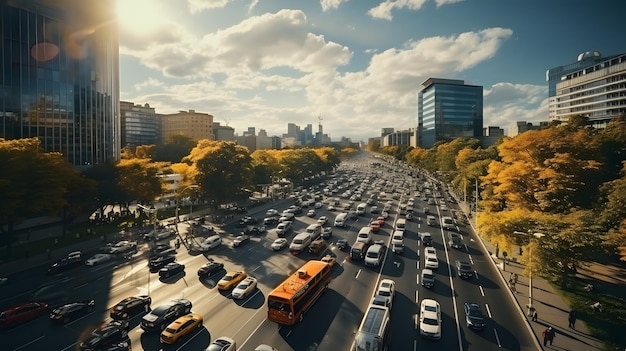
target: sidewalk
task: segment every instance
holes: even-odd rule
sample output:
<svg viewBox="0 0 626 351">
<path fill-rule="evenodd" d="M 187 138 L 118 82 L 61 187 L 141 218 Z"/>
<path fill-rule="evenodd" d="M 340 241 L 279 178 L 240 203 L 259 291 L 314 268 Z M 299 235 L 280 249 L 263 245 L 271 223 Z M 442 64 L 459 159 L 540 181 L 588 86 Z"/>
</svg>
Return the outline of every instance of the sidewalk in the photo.
<svg viewBox="0 0 626 351">
<path fill-rule="evenodd" d="M 527 306 L 529 302 L 529 278 L 521 274 L 524 269 L 522 264 L 510 261 L 503 267 L 502 257 L 495 257 L 496 247 L 480 238 L 484 246 L 489 252 L 501 275 L 501 286 L 506 287 L 511 273 L 519 275 L 515 293 L 508 289 L 512 299 L 516 302 L 521 314 L 525 316 L 529 325 L 543 350 L 593 351 L 600 350 L 603 346 L 602 342 L 592 337 L 584 322 L 579 320 L 575 322 L 575 329 L 568 327 L 569 306 L 548 282 L 544 279 L 535 275 L 532 280 L 533 292 L 533 305 L 537 312 L 538 320 L 534 323 L 527 314 Z M 553 341 L 553 345 L 543 346 L 542 331 L 551 326 L 556 332 L 556 336 Z"/>
</svg>

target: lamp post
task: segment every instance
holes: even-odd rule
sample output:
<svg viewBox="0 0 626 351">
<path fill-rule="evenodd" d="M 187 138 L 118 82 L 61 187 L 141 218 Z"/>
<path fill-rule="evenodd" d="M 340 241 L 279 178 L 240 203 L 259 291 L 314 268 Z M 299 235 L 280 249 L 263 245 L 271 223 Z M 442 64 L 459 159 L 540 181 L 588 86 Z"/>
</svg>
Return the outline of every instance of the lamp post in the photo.
<svg viewBox="0 0 626 351">
<path fill-rule="evenodd" d="M 532 248 L 531 241 L 532 237 L 539 238 L 546 236 L 542 233 L 534 233 L 531 229 L 526 232 L 514 231 L 514 234 L 519 235 L 528 236 L 529 238 L 528 250 L 529 254 L 529 260 L 528 264 L 529 272 L 529 294 L 528 292 L 529 298 L 527 308 L 527 312 L 528 316 L 532 316 L 532 313 L 534 309 L 533 304 L 533 296 L 532 273 Z"/>
<path fill-rule="evenodd" d="M 199 187 L 198 185 L 192 184 L 182 189 L 179 193 L 179 195 L 182 195 L 186 190 L 191 189 L 198 189 Z M 179 200 L 177 197 L 177 200 L 176 205 L 177 203 L 176 210 L 176 221 L 177 225 L 180 221 L 179 220 L 179 209 L 180 211 L 179 204 Z M 191 217 L 192 213 L 193 203 L 190 198 L 190 212 L 188 218 L 188 219 Z"/>
<path fill-rule="evenodd" d="M 157 216 L 157 210 L 153 204 L 150 208 L 139 204 L 137 204 L 137 206 L 146 212 L 151 214 L 152 215 L 153 227 L 153 235 L 151 243 L 153 246 L 156 242 L 157 224 L 158 221 Z"/>
</svg>

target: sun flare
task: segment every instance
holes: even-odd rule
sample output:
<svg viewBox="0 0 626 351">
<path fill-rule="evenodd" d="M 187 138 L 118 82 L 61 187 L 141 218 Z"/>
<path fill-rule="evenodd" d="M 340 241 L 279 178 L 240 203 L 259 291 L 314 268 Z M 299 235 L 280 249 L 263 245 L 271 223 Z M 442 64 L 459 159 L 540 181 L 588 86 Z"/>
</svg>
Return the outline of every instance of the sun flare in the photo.
<svg viewBox="0 0 626 351">
<path fill-rule="evenodd" d="M 159 21 L 163 19 L 163 13 L 158 2 L 151 0 L 117 0 L 117 12 L 119 27 L 121 31 L 128 30 L 137 33 L 143 34 L 148 33 L 157 28 Z"/>
</svg>

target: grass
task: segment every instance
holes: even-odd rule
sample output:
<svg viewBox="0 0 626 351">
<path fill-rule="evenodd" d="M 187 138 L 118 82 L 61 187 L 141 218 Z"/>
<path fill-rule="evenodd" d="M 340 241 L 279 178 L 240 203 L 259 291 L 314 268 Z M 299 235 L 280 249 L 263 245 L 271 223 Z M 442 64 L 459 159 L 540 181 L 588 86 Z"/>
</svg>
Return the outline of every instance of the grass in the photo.
<svg viewBox="0 0 626 351">
<path fill-rule="evenodd" d="M 626 343 L 626 333 L 624 333 L 626 324 L 626 300 L 614 295 L 597 291 L 588 292 L 583 289 L 587 283 L 579 279 L 573 278 L 571 286 L 563 290 L 560 285 L 553 283 L 553 287 L 561 294 L 568 303 L 572 309 L 577 311 L 577 315 L 579 319 L 585 322 L 592 336 L 604 342 L 604 350 L 609 351 L 613 351 L 617 349 L 622 349 Z M 590 305 L 596 302 L 600 302 L 603 307 L 603 312 L 593 312 Z"/>
</svg>

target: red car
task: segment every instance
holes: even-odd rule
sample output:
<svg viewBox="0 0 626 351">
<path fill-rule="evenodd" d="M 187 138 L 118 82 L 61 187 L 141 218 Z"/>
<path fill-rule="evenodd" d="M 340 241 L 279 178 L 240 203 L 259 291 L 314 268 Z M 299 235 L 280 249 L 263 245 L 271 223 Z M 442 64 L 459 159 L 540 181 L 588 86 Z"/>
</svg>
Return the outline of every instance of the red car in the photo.
<svg viewBox="0 0 626 351">
<path fill-rule="evenodd" d="M 379 231 L 380 227 L 379 221 L 377 220 L 375 220 L 371 222 L 370 226 L 373 232 L 375 233 Z"/>
<path fill-rule="evenodd" d="M 33 320 L 47 312 L 48 304 L 40 302 L 27 302 L 12 307 L 0 312 L 0 327 L 10 327 Z"/>
</svg>

